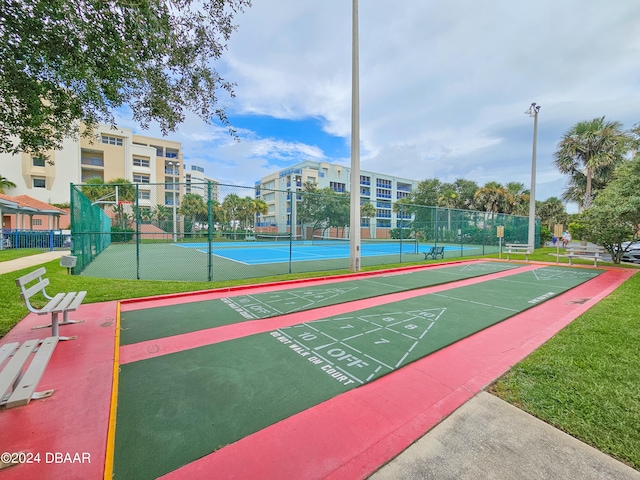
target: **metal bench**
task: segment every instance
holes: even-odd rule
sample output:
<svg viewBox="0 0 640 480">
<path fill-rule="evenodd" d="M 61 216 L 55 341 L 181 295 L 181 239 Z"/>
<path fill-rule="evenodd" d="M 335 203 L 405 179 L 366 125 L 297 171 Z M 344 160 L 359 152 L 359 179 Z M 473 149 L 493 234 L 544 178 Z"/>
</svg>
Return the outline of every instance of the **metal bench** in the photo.
<svg viewBox="0 0 640 480">
<path fill-rule="evenodd" d="M 53 394 L 54 390 L 48 390 L 40 392 L 35 391 L 54 350 L 59 340 L 59 337 L 49 337 L 43 340 L 28 340 L 21 345 L 17 342 L 7 344 L 0 346 L 0 367 L 6 363 L 0 372 L 0 405 L 4 405 L 7 409 L 27 404 L 33 399 L 47 398 Z M 32 357 L 31 363 L 27 361 Z"/>
<path fill-rule="evenodd" d="M 560 256 L 569 258 L 569 265 L 573 265 L 572 260 L 575 258 L 582 259 L 586 259 L 593 260 L 594 264 L 597 268 L 597 262 L 602 259 L 602 254 L 604 253 L 604 249 L 597 247 L 576 246 L 568 248 L 568 253 Z"/>
<path fill-rule="evenodd" d="M 49 279 L 42 277 L 46 272 L 46 268 L 42 267 L 17 279 L 16 284 L 20 289 L 20 295 L 29 310 L 30 311 L 39 315 L 51 314 L 51 324 L 32 328 L 34 329 L 52 327 L 52 336 L 57 337 L 61 340 L 69 340 L 76 337 L 59 337 L 58 326 L 77 323 L 81 323 L 85 320 L 71 320 L 68 318 L 69 312 L 77 309 L 82 302 L 86 295 L 86 291 L 63 293 L 59 293 L 52 297 L 47 294 L 45 289 L 49 284 Z M 48 301 L 45 306 L 40 309 L 32 307 L 30 300 L 36 295 L 41 296 Z M 59 322 L 58 317 L 61 312 L 63 315 L 63 321 Z M 36 284 L 28 285 L 37 280 Z"/>
<path fill-rule="evenodd" d="M 510 254 L 524 254 L 527 262 L 529 260 L 529 255 L 533 252 L 533 248 L 529 245 L 515 244 L 507 244 L 507 260 L 510 260 Z"/>
<path fill-rule="evenodd" d="M 444 258 L 444 251 L 445 247 L 442 247 L 432 246 L 429 251 L 423 252 L 421 252 L 425 255 L 425 260 L 429 258 L 435 259 L 439 256 L 440 258 Z"/>
</svg>

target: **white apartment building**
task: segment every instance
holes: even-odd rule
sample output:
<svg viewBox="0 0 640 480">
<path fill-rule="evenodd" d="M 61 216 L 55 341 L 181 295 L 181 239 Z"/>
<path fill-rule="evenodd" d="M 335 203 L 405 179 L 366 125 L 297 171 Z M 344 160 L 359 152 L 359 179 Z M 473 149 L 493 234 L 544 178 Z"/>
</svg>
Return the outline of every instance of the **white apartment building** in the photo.
<svg viewBox="0 0 640 480">
<path fill-rule="evenodd" d="M 255 183 L 256 197 L 264 201 L 268 207 L 268 213 L 257 217 L 256 228 L 261 231 L 282 233 L 288 231 L 291 220 L 291 200 L 289 190 L 302 191 L 302 185 L 306 182 L 313 182 L 320 189 L 328 187 L 338 193 L 349 192 L 351 183 L 351 167 L 325 162 L 305 161 L 267 176 Z M 360 185 L 361 204 L 367 202 L 372 203 L 376 209 L 376 218 L 361 218 L 362 238 L 388 238 L 388 230 L 400 226 L 400 213 L 393 212 L 392 203 L 409 195 L 418 185 L 418 181 L 390 175 L 360 170 Z M 411 218 L 405 213 L 405 219 Z"/>
<path fill-rule="evenodd" d="M 4 177 L 16 184 L 15 188 L 5 189 L 8 195 L 26 195 L 50 204 L 68 203 L 70 199 L 70 184 L 81 184 L 96 177 L 108 182 L 113 179 L 122 178 L 138 184 L 138 196 L 141 207 L 162 204 L 169 206 L 178 205 L 181 194 L 190 192 L 207 195 L 201 185 L 185 186 L 179 183 L 204 182 L 210 179 L 204 176 L 204 168 L 193 165 L 186 171 L 180 142 L 134 134 L 131 129 L 123 128 L 114 129 L 107 125 L 98 125 L 95 131 L 95 138 L 78 137 L 65 139 L 61 150 L 47 152 L 47 158 L 23 153 L 18 155 L 0 154 L 0 171 Z"/>
<path fill-rule="evenodd" d="M 198 194 L 206 200 L 208 196 L 208 185 L 211 181 L 211 196 L 213 200 L 219 203 L 220 201 L 220 181 L 216 179 L 206 176 L 204 168 L 198 165 L 192 164 L 186 164 L 184 167 L 185 194 L 189 193 Z"/>
</svg>

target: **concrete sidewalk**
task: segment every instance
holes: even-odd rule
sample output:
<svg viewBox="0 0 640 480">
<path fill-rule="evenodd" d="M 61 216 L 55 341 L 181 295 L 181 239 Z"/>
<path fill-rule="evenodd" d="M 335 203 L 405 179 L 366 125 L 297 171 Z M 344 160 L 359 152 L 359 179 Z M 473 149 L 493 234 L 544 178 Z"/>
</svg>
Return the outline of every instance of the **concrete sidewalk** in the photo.
<svg viewBox="0 0 640 480">
<path fill-rule="evenodd" d="M 411 480 L 438 479 L 465 480 L 488 479 L 501 480 L 522 479 L 605 480 L 640 480 L 639 472 L 486 392 L 481 392 L 390 462 L 371 476 L 370 480 Z"/>
<path fill-rule="evenodd" d="M 63 256 L 70 255 L 70 250 L 62 250 L 60 251 L 56 250 L 34 255 L 27 256 L 8 261 L 0 262 L 0 274 L 8 273 L 30 267 L 34 267 L 50 261 L 58 259 Z"/>
</svg>

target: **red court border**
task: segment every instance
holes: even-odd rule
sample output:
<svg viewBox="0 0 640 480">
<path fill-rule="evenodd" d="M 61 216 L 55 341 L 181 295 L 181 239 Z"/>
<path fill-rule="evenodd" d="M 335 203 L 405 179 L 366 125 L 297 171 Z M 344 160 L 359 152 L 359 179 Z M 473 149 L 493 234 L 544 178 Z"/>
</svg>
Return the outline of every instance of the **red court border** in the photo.
<svg viewBox="0 0 640 480">
<path fill-rule="evenodd" d="M 608 268 L 602 275 L 560 296 L 431 355 L 396 372 L 309 409 L 258 432 L 167 475 L 166 478 L 364 478 L 430 429 L 476 393 L 633 275 L 635 270 Z M 0 410 L 0 451 L 40 454 L 41 462 L 15 466 L 0 471 L 0 479 L 103 479 L 114 367 L 116 301 L 82 305 L 72 318 L 86 319 L 85 323 L 61 327 L 65 335 L 78 335 L 78 340 L 59 343 L 37 390 L 56 389 L 52 397 L 10 410 Z M 43 324 L 43 318 L 30 313 L 2 339 L 3 343 L 44 337 L 51 333 L 46 330 L 31 330 L 32 326 Z M 45 462 L 45 454 L 85 452 L 91 455 L 91 463 Z M 255 293 L 264 285 L 222 290 Z M 324 282 L 344 280 L 345 276 L 322 278 Z M 266 289 L 277 289 L 284 284 L 270 284 Z M 432 264 L 421 268 L 438 268 L 444 264 Z M 364 275 L 384 275 L 386 272 L 368 272 Z M 177 295 L 156 298 L 164 302 Z M 318 281 L 309 279 L 290 286 Z M 200 295 L 220 294 L 200 291 Z"/>
</svg>

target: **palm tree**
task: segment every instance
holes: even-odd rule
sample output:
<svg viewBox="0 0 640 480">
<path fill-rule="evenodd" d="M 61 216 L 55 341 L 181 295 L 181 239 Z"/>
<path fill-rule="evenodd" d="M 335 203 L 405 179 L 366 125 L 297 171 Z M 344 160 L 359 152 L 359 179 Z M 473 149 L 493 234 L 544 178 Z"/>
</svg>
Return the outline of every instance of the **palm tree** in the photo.
<svg viewBox="0 0 640 480">
<path fill-rule="evenodd" d="M 604 176 L 605 184 L 610 178 L 610 173 L 613 167 L 623 161 L 626 147 L 630 139 L 629 135 L 622 130 L 622 123 L 615 121 L 605 121 L 605 116 L 588 121 L 579 122 L 566 132 L 559 144 L 557 150 L 554 154 L 555 164 L 560 172 L 571 176 L 570 187 L 563 196 L 567 200 L 578 200 L 579 207 L 582 209 L 590 206 L 594 192 L 593 183 L 594 177 L 601 181 Z M 584 176 L 584 191 L 582 187 L 581 176 Z M 581 198 L 577 198 L 578 192 L 582 194 Z"/>
<path fill-rule="evenodd" d="M 528 214 L 530 194 L 529 190 L 525 189 L 524 183 L 518 182 L 510 182 L 505 185 L 504 190 L 505 192 L 504 203 L 502 207 L 502 212 L 513 215 L 520 215 L 524 216 Z"/>
<path fill-rule="evenodd" d="M 16 188 L 17 185 L 5 177 L 1 175 L 0 176 L 0 193 L 5 193 L 5 188 Z"/>
<path fill-rule="evenodd" d="M 566 226 L 568 220 L 568 216 L 566 212 L 565 206 L 559 198 L 555 197 L 551 197 L 546 200 L 536 203 L 536 213 L 541 218 L 541 222 L 545 225 L 552 231 L 555 224 L 563 224 Z"/>
</svg>

